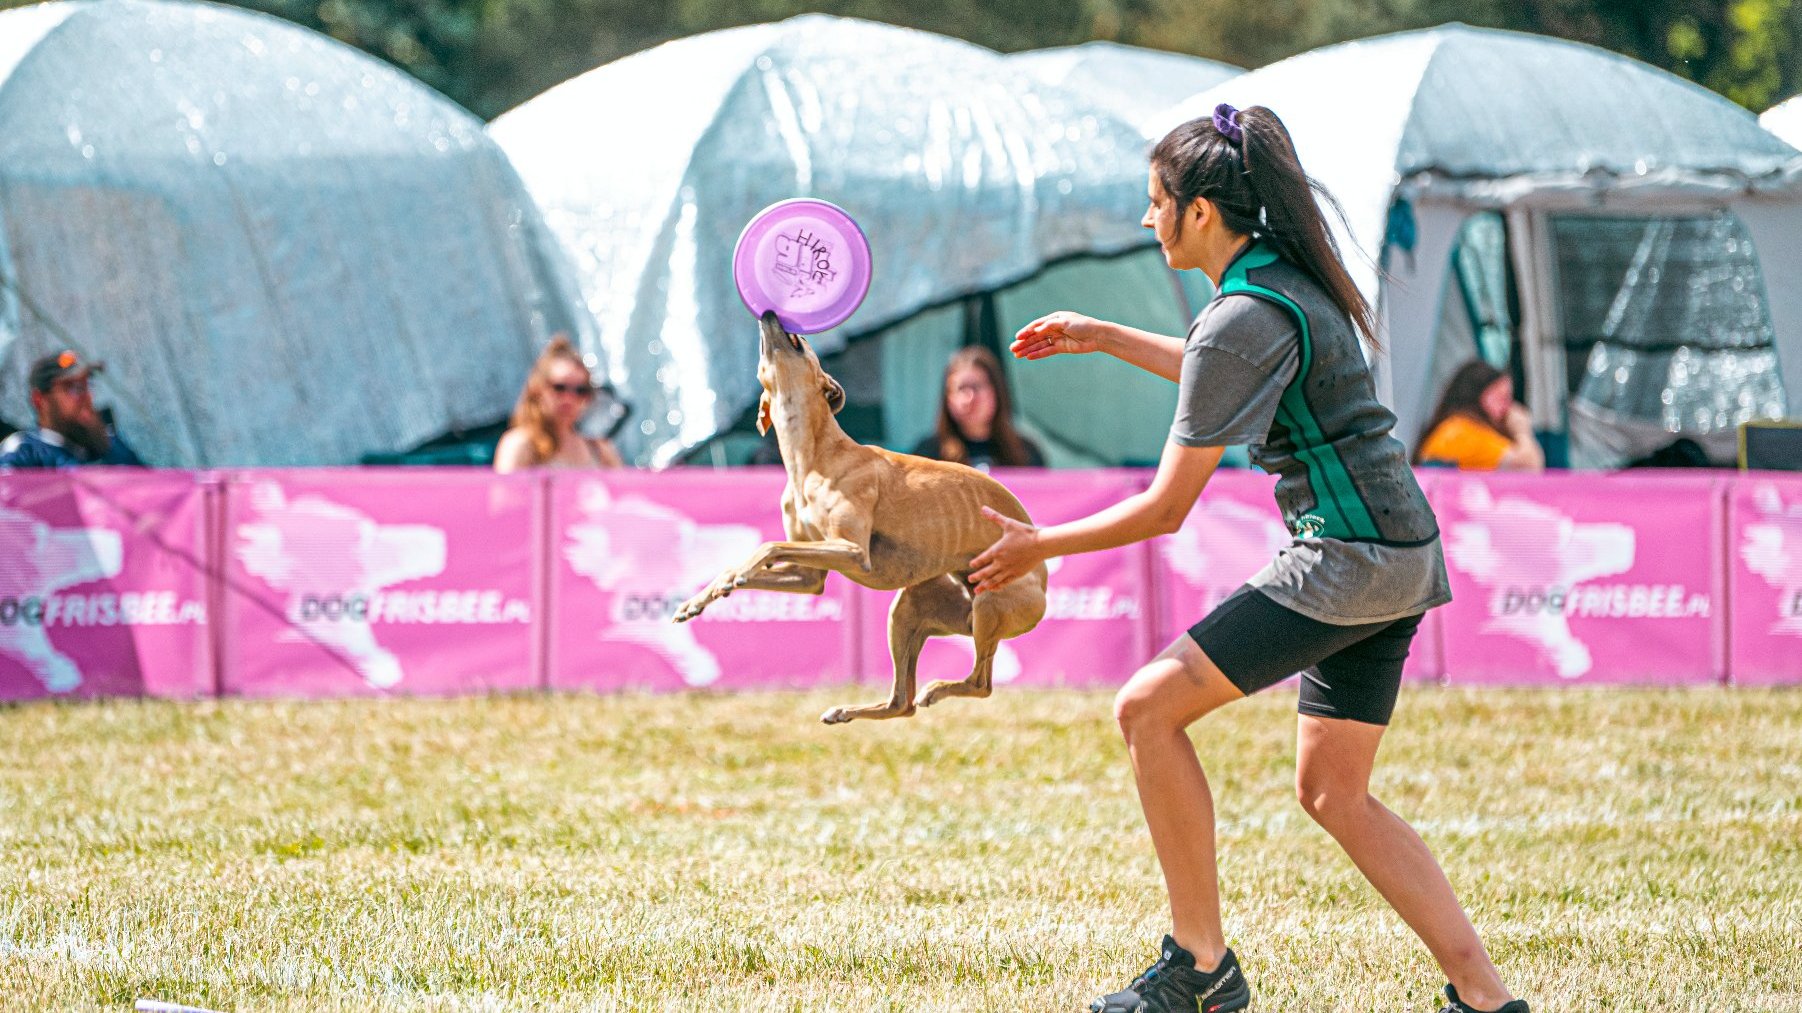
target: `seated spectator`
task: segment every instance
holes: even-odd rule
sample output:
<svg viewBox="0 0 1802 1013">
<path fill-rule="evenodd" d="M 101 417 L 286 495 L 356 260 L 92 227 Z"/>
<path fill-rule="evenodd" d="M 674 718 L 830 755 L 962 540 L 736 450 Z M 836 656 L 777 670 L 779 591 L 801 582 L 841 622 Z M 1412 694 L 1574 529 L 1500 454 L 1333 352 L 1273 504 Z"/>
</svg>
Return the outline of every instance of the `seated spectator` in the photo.
<svg viewBox="0 0 1802 1013">
<path fill-rule="evenodd" d="M 1036 444 L 1015 429 L 1011 412 L 1011 398 L 999 360 L 989 349 L 972 345 L 955 352 L 947 366 L 936 432 L 919 443 L 912 452 L 918 456 L 962 463 L 986 471 L 993 467 L 1043 467 L 1044 459 Z"/>
<path fill-rule="evenodd" d="M 94 406 L 89 378 L 103 369 L 103 363 L 86 364 L 74 351 L 66 350 L 39 358 L 31 365 L 28 382 L 31 402 L 39 429 L 16 432 L 0 443 L 0 468 L 63 468 L 91 465 L 142 466 L 142 462 L 122 438 L 109 427 Z"/>
<path fill-rule="evenodd" d="M 1434 414 L 1422 431 L 1426 434 L 1415 454 L 1415 464 L 1452 466 L 1465 470 L 1499 470 L 1542 471 L 1545 466 L 1544 453 L 1535 436 L 1528 408 L 1514 400 L 1513 381 L 1508 374 L 1477 359 L 1462 366 L 1453 376 Z"/>
<path fill-rule="evenodd" d="M 502 436 L 495 451 L 494 468 L 500 474 L 533 467 L 588 468 L 622 468 L 622 456 L 607 437 L 586 437 L 575 430 L 603 392 L 594 384 L 589 368 L 565 335 L 554 336 L 532 367 L 511 419 L 511 427 Z"/>
</svg>

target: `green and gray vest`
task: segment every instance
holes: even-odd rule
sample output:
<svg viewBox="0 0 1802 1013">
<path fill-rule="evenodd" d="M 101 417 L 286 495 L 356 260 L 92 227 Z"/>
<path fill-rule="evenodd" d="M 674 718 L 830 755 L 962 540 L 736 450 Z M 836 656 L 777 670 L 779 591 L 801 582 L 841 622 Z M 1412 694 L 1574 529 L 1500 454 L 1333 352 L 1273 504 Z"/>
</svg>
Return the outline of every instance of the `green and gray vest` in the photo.
<svg viewBox="0 0 1802 1013">
<path fill-rule="evenodd" d="M 1261 240 L 1248 245 L 1223 272 L 1218 295 L 1246 294 L 1276 305 L 1295 318 L 1300 346 L 1297 373 L 1284 392 L 1265 443 L 1249 447 L 1253 464 L 1279 477 L 1275 495 L 1288 529 L 1298 537 L 1323 537 L 1404 547 L 1428 544 L 1438 537 L 1437 521 L 1415 478 L 1402 444 L 1391 435 L 1396 418 L 1379 400 L 1354 326 L 1314 277 L 1285 260 Z"/>
</svg>

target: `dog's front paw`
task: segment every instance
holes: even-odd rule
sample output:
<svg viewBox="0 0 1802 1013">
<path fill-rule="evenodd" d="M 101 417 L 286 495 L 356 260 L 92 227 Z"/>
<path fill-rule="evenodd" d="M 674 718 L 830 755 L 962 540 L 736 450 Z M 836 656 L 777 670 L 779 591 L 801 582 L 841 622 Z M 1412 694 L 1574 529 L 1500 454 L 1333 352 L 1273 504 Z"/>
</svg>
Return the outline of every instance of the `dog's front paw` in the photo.
<svg viewBox="0 0 1802 1013">
<path fill-rule="evenodd" d="M 684 623 L 700 615 L 705 609 L 718 596 L 711 596 L 704 591 L 683 603 L 676 611 L 672 617 L 672 623 Z"/>
<path fill-rule="evenodd" d="M 730 595 L 739 584 L 738 579 L 728 573 L 719 577 L 701 592 L 694 596 L 680 606 L 672 617 L 674 623 L 683 623 L 699 615 L 713 602 Z"/>
<path fill-rule="evenodd" d="M 824 712 L 821 717 L 822 723 L 829 725 L 849 722 L 852 718 L 844 707 L 834 707 Z"/>
</svg>

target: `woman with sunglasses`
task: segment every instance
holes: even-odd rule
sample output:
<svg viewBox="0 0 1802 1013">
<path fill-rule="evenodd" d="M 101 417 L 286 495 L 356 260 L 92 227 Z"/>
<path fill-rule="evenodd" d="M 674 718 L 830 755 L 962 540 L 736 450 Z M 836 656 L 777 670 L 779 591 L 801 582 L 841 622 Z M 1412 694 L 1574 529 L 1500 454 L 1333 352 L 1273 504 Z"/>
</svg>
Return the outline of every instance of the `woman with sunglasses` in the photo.
<svg viewBox="0 0 1802 1013">
<path fill-rule="evenodd" d="M 500 474 L 531 467 L 620 468 L 624 462 L 614 445 L 604 437 L 585 437 L 575 428 L 593 405 L 598 392 L 588 368 L 565 335 L 554 336 L 534 364 L 511 418 L 511 426 L 498 442 L 493 468 Z"/>
</svg>

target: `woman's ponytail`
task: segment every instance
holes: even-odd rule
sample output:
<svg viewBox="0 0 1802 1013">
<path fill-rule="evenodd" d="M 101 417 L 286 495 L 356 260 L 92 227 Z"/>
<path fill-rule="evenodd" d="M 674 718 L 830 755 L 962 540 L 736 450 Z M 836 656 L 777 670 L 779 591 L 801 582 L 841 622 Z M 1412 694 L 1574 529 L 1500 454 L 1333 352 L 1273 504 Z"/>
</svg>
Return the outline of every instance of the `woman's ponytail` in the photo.
<svg viewBox="0 0 1802 1013">
<path fill-rule="evenodd" d="M 1238 110 L 1224 103 L 1209 117 L 1200 117 L 1175 128 L 1154 147 L 1150 160 L 1166 190 L 1182 209 L 1200 197 L 1212 201 L 1229 230 L 1267 239 L 1285 259 L 1311 274 L 1374 350 L 1379 348 L 1374 311 L 1343 266 L 1340 252 L 1322 214 L 1322 202 L 1343 220 L 1343 211 L 1331 193 L 1304 173 L 1287 129 L 1273 111 L 1261 106 Z"/>
</svg>

